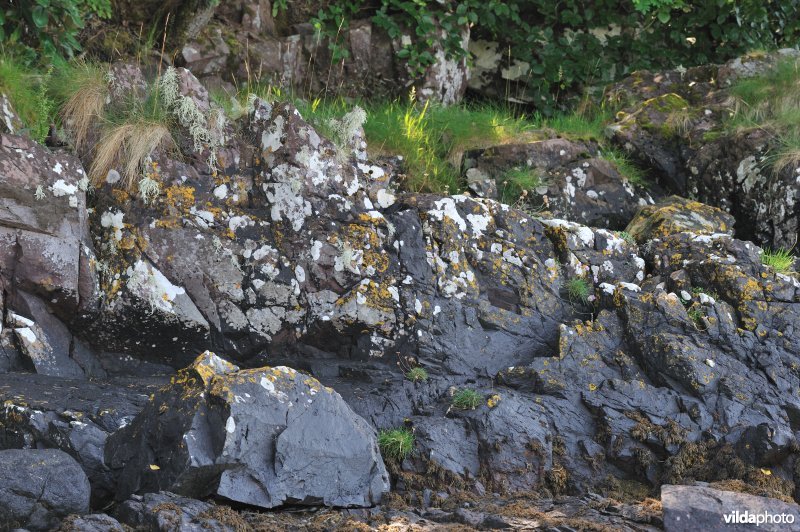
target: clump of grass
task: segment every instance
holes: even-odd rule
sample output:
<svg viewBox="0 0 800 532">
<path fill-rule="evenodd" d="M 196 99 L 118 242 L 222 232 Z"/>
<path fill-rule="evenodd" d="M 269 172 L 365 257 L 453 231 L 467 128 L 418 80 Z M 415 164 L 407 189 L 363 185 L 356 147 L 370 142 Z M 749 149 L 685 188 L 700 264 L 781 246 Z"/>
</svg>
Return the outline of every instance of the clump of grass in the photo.
<svg viewBox="0 0 800 532">
<path fill-rule="evenodd" d="M 615 234 L 621 238 L 627 243 L 632 245 L 636 245 L 636 242 L 634 238 L 629 232 L 625 231 L 620 231 Z"/>
<path fill-rule="evenodd" d="M 86 148 L 89 133 L 93 125 L 103 118 L 106 102 L 109 92 L 108 71 L 97 65 L 83 61 L 78 61 L 60 66 L 55 72 L 50 85 L 50 91 L 60 109 L 59 114 L 64 124 L 71 134 L 71 140 L 74 147 L 79 150 Z"/>
<path fill-rule="evenodd" d="M 378 445 L 383 456 L 389 459 L 397 462 L 401 462 L 410 455 L 413 449 L 415 438 L 413 432 L 405 428 L 399 428 L 397 429 L 383 430 L 379 432 L 378 439 Z"/>
<path fill-rule="evenodd" d="M 696 329 L 701 330 L 705 330 L 706 326 L 703 319 L 706 315 L 700 305 L 695 303 L 687 309 L 687 314 L 690 319 L 693 323 Z"/>
<path fill-rule="evenodd" d="M 785 273 L 791 271 L 794 263 L 794 256 L 792 255 L 791 250 L 780 248 L 773 250 L 766 248 L 761 253 L 761 263 L 770 267 L 777 273 Z"/>
<path fill-rule="evenodd" d="M 568 280 L 566 284 L 567 293 L 571 301 L 584 303 L 588 302 L 591 289 L 589 284 L 585 279 L 576 277 Z"/>
<path fill-rule="evenodd" d="M 424 368 L 420 367 L 414 367 L 409 370 L 405 375 L 407 379 L 413 382 L 420 382 L 427 381 L 429 377 L 428 372 Z"/>
<path fill-rule="evenodd" d="M 778 61 L 775 66 L 761 76 L 739 80 L 731 89 L 731 93 L 735 99 L 734 116 L 727 124 L 728 129 L 735 131 L 742 131 L 756 128 L 774 131 L 777 145 L 766 161 L 777 174 L 788 167 L 795 168 L 800 167 L 800 61 L 793 58 L 785 58 Z"/>
<path fill-rule="evenodd" d="M 603 152 L 602 157 L 613 164 L 621 175 L 631 184 L 635 186 L 644 188 L 649 185 L 643 170 L 634 164 L 628 156 L 616 149 L 611 149 Z"/>
<path fill-rule="evenodd" d="M 451 403 L 453 407 L 462 410 L 473 410 L 481 404 L 482 400 L 480 394 L 473 390 L 468 388 L 460 389 L 453 395 Z"/>
<path fill-rule="evenodd" d="M 505 172 L 502 178 L 502 187 L 501 198 L 504 203 L 513 204 L 521 199 L 526 200 L 531 192 L 544 184 L 538 172 L 531 168 L 525 167 L 515 167 Z"/>
<path fill-rule="evenodd" d="M 560 114 L 548 118 L 544 118 L 537 116 L 535 121 L 539 127 L 549 129 L 559 135 L 572 140 L 594 140 L 600 142 L 604 140 L 605 136 L 605 129 L 610 117 L 603 112 L 591 113 L 593 114 L 576 112 L 574 113 Z"/>
<path fill-rule="evenodd" d="M 48 70 L 43 73 L 10 55 L 0 55 L 0 92 L 6 94 L 12 106 L 32 138 L 38 142 L 43 142 L 48 134 L 54 108 L 53 103 L 47 92 L 50 71 Z"/>
</svg>

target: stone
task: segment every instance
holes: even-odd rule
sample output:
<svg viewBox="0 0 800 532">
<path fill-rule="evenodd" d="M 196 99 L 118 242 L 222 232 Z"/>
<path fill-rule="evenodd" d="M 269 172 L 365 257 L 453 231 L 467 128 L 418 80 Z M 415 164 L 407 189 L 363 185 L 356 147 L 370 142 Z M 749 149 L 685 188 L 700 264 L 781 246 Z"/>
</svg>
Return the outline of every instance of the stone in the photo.
<svg viewBox="0 0 800 532">
<path fill-rule="evenodd" d="M 732 215 L 720 209 L 694 201 L 676 196 L 671 196 L 658 203 L 641 208 L 625 229 L 636 241 L 642 243 L 652 239 L 667 236 L 671 234 L 689 231 L 699 234 L 711 235 L 713 234 L 732 235 L 735 221 Z"/>
<path fill-rule="evenodd" d="M 125 532 L 125 528 L 114 518 L 105 514 L 90 514 L 82 516 L 73 515 L 66 518 L 56 532 L 71 532 L 75 531 L 86 532 Z"/>
<path fill-rule="evenodd" d="M 85 474 L 78 463 L 63 451 L 49 449 L 41 450 L 0 450 L 0 523 L 5 528 L 23 527 L 32 530 L 48 530 L 57 525 L 61 519 L 72 513 L 87 513 L 89 509 L 90 486 Z"/>
<path fill-rule="evenodd" d="M 115 511 L 115 515 L 120 522 L 136 529 L 141 529 L 154 532 L 166 532 L 174 530 L 207 530 L 215 532 L 228 532 L 236 529 L 221 522 L 213 517 L 216 506 L 210 503 L 177 495 L 173 493 L 163 491 L 141 495 L 134 495 L 129 499 L 122 502 Z"/>
<path fill-rule="evenodd" d="M 232 501 L 268 508 L 286 505 L 370 506 L 378 503 L 383 493 L 389 490 L 388 477 L 377 447 L 375 431 L 349 408 L 339 395 L 313 378 L 286 367 L 241 370 L 207 351 L 191 366 L 179 372 L 151 401 L 132 423 L 113 434 L 106 444 L 106 461 L 112 469 L 119 470 L 118 499 L 122 500 L 131 494 L 163 488 L 191 497 L 219 496 Z"/>
<path fill-rule="evenodd" d="M 663 510 L 664 529 L 668 532 L 686 532 L 700 530 L 711 532 L 721 532 L 731 530 L 754 530 L 776 531 L 792 529 L 800 517 L 800 506 L 771 498 L 715 489 L 705 486 L 687 486 L 665 485 L 661 489 L 661 499 Z"/>
</svg>

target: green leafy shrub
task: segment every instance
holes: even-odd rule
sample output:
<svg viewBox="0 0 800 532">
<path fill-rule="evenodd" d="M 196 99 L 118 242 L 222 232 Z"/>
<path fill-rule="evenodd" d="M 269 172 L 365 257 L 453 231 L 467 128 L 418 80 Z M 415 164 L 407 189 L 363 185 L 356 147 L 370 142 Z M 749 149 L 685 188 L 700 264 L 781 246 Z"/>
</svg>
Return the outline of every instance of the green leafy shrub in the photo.
<svg viewBox="0 0 800 532">
<path fill-rule="evenodd" d="M 481 396 L 475 391 L 468 388 L 460 389 L 453 395 L 451 403 L 453 407 L 462 410 L 473 410 L 481 404 L 482 400 Z"/>
<path fill-rule="evenodd" d="M 407 379 L 413 382 L 422 382 L 427 381 L 429 377 L 428 372 L 424 368 L 420 367 L 414 367 L 408 371 L 405 375 Z"/>
<path fill-rule="evenodd" d="M 320 34 L 328 37 L 335 61 L 348 57 L 345 31 L 353 18 L 369 18 L 401 44 L 397 55 L 406 61 L 412 74 L 418 74 L 435 61 L 431 46 L 440 44 L 448 58 L 463 58 L 467 53 L 462 44 L 462 29 L 471 25 L 471 40 L 485 39 L 498 41 L 497 60 L 521 72 L 520 85 L 525 97 L 548 116 L 574 99 L 588 86 L 602 86 L 635 70 L 668 68 L 724 61 L 755 48 L 772 48 L 796 45 L 800 30 L 800 0 L 713 0 L 699 3 L 682 0 L 611 0 L 600 2 L 581 0 L 463 0 L 456 2 L 429 2 L 402 0 L 340 0 L 323 4 L 312 22 Z M 277 11 L 286 4 L 282 1 L 274 4 Z"/>
<path fill-rule="evenodd" d="M 378 445 L 383 456 L 389 459 L 397 462 L 401 462 L 412 452 L 415 439 L 413 432 L 405 428 L 397 428 L 399 429 L 384 430 L 380 431 L 378 437 Z"/>
<path fill-rule="evenodd" d="M 0 8 L 0 40 L 8 44 L 23 44 L 40 50 L 46 55 L 53 57 L 61 55 L 71 56 L 82 48 L 77 39 L 78 32 L 84 27 L 85 19 L 92 15 L 102 18 L 109 18 L 111 14 L 111 0 L 25 0 L 14 2 L 3 2 Z"/>
</svg>

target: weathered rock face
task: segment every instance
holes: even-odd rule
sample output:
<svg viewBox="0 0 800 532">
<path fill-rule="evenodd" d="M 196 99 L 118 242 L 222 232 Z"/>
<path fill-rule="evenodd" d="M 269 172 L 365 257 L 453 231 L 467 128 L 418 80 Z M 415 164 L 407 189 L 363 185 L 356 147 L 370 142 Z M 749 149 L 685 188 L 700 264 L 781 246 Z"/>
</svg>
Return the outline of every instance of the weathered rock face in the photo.
<svg viewBox="0 0 800 532">
<path fill-rule="evenodd" d="M 714 234 L 718 233 L 732 236 L 735 220 L 731 215 L 717 208 L 676 196 L 672 196 L 656 204 L 642 208 L 624 230 L 639 243 L 644 243 L 653 239 L 681 232 L 692 232 L 698 234 Z"/>
<path fill-rule="evenodd" d="M 131 424 L 112 435 L 106 446 L 106 459 L 112 469 L 121 469 L 116 498 L 123 500 L 132 493 L 156 491 L 165 488 L 188 496 L 201 497 L 214 495 L 238 502 L 268 508 L 292 504 L 339 506 L 370 506 L 378 503 L 389 487 L 389 480 L 378 450 L 374 429 L 352 411 L 339 395 L 313 378 L 286 367 L 239 371 L 236 367 L 207 351 L 192 366 L 177 373 L 170 385 L 162 389 Z"/>
<path fill-rule="evenodd" d="M 4 529 L 25 528 L 32 530 L 49 530 L 58 525 L 61 519 L 72 513 L 86 513 L 89 509 L 89 496 L 90 486 L 85 474 L 78 463 L 64 452 L 52 449 L 44 450 L 0 450 L 0 524 Z"/>
<path fill-rule="evenodd" d="M 775 172 L 770 167 L 768 156 L 776 141 L 775 137 L 763 128 L 737 133 L 727 130 L 723 124 L 733 111 L 735 104 L 727 89 L 735 80 L 763 73 L 781 57 L 797 57 L 796 51 L 784 50 L 773 55 L 737 59 L 720 66 L 708 66 L 663 73 L 639 72 L 609 89 L 607 95 L 609 101 L 628 105 L 625 112 L 618 113 L 617 123 L 612 126 L 615 141 L 637 159 L 651 167 L 659 176 L 661 181 L 671 192 L 690 197 L 723 209 L 733 215 L 737 221 L 737 236 L 769 246 L 791 248 L 798 230 L 798 211 L 796 205 L 798 195 L 797 168 L 788 167 Z"/>
<path fill-rule="evenodd" d="M 469 186 L 481 195 L 484 190 L 497 190 L 505 200 L 515 202 L 516 207 L 540 210 L 581 224 L 613 229 L 623 229 L 640 207 L 652 204 L 653 200 L 648 192 L 632 184 L 620 174 L 613 162 L 604 159 L 594 143 L 573 142 L 563 139 L 546 139 L 523 144 L 508 144 L 485 149 L 468 151 L 464 156 L 464 169 Z M 509 190 L 517 192 L 510 176 L 511 172 L 527 172 L 538 178 L 539 185 L 531 189 L 526 189 L 521 197 L 510 197 Z"/>
<path fill-rule="evenodd" d="M 0 138 L 0 271 L 0 285 L 4 291 L 0 301 L 4 323 L 0 323 L 0 345 L 9 346 L 0 353 L 0 366 L 9 369 L 28 368 L 43 374 L 67 377 L 83 377 L 85 373 L 92 374 L 92 356 L 82 357 L 70 331 L 64 324 L 73 322 L 78 315 L 90 314 L 97 308 L 98 298 L 94 253 L 89 235 L 85 191 L 87 180 L 80 162 L 75 158 L 63 153 L 52 153 L 27 138 L 2 134 Z"/>
<path fill-rule="evenodd" d="M 720 532 L 732 530 L 751 530 L 756 527 L 760 530 L 776 531 L 785 530 L 794 526 L 800 514 L 800 506 L 769 498 L 729 491 L 724 491 L 703 486 L 684 486 L 664 485 L 661 490 L 664 525 L 666 532 L 689 532 L 699 530 L 711 532 Z M 765 513 L 771 515 L 768 521 Z"/>
</svg>

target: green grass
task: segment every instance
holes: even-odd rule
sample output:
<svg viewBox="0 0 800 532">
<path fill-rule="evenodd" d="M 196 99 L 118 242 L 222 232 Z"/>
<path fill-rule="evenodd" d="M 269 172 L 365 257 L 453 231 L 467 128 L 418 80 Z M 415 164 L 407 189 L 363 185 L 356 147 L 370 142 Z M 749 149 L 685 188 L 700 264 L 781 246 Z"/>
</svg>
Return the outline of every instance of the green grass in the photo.
<svg viewBox="0 0 800 532">
<path fill-rule="evenodd" d="M 615 165 L 619 173 L 631 184 L 637 187 L 644 188 L 648 187 L 649 183 L 643 170 L 634 164 L 628 156 L 616 149 L 609 149 L 602 152 L 602 157 Z"/>
<path fill-rule="evenodd" d="M 591 290 L 589 283 L 585 279 L 579 278 L 572 278 L 567 281 L 566 286 L 567 292 L 570 300 L 584 303 L 588 302 L 588 298 Z"/>
<path fill-rule="evenodd" d="M 47 93 L 48 82 L 50 77 L 50 70 L 39 70 L 28 66 L 11 55 L 1 55 L 0 60 L 0 92 L 7 94 L 12 106 L 33 139 L 41 143 L 46 138 L 53 115 L 54 105 Z"/>
<path fill-rule="evenodd" d="M 451 403 L 453 407 L 462 410 L 474 410 L 482 401 L 480 394 L 473 390 L 468 388 L 460 389 L 453 395 Z"/>
<path fill-rule="evenodd" d="M 636 245 L 636 242 L 634 238 L 631 234 L 626 231 L 619 231 L 615 233 L 627 243 L 632 245 Z"/>
<path fill-rule="evenodd" d="M 504 174 L 500 182 L 501 199 L 504 203 L 513 204 L 518 201 L 527 199 L 531 191 L 533 191 L 544 184 L 542 178 L 536 170 L 526 167 L 517 167 L 509 170 Z"/>
<path fill-rule="evenodd" d="M 744 131 L 755 128 L 768 130 L 773 132 L 777 141 L 777 146 L 767 158 L 767 162 L 776 173 L 788 167 L 795 168 L 800 166 L 800 61 L 792 58 L 786 58 L 781 60 L 771 69 L 763 75 L 757 77 L 739 80 L 730 90 L 736 101 L 734 116 L 726 124 L 726 129 L 734 131 Z"/>
<path fill-rule="evenodd" d="M 785 273 L 791 271 L 794 263 L 794 257 L 791 252 L 792 251 L 781 248 L 773 250 L 766 248 L 761 253 L 761 263 L 770 267 L 777 273 Z"/>
<path fill-rule="evenodd" d="M 378 445 L 383 456 L 391 460 L 398 462 L 402 462 L 412 452 L 415 439 L 414 434 L 408 429 L 402 427 L 397 429 L 383 430 L 379 432 L 378 439 Z"/>
<path fill-rule="evenodd" d="M 407 379 L 413 382 L 420 382 L 427 381 L 429 377 L 428 372 L 424 368 L 420 367 L 414 367 L 408 371 L 405 375 Z"/>
</svg>

